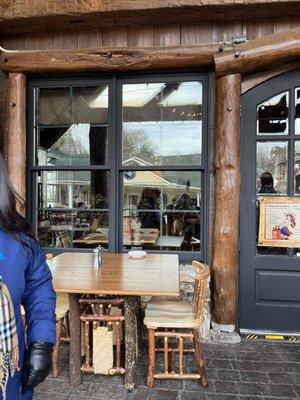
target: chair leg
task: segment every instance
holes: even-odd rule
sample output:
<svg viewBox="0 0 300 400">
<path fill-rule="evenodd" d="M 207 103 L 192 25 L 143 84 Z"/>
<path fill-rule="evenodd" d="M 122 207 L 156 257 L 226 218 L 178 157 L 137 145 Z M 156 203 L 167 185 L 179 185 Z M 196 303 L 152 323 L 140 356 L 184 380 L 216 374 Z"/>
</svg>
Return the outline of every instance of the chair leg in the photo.
<svg viewBox="0 0 300 400">
<path fill-rule="evenodd" d="M 65 317 L 65 326 L 66 340 L 69 341 L 70 339 L 70 326 L 69 315 L 69 311 L 68 311 Z"/>
<path fill-rule="evenodd" d="M 63 318 L 60 318 L 56 323 L 56 344 L 53 349 L 52 358 L 52 376 L 55 378 L 57 378 L 59 374 L 59 353 L 61 341 L 62 332 Z"/>
<path fill-rule="evenodd" d="M 149 387 L 153 387 L 154 385 L 155 362 L 156 357 L 155 350 L 155 329 L 148 329 L 148 367 L 147 382 L 147 386 Z"/>
<path fill-rule="evenodd" d="M 201 344 L 199 335 L 199 331 L 197 329 L 193 329 L 193 338 L 195 353 L 195 358 L 199 368 L 200 372 L 200 383 L 203 387 L 207 387 L 208 386 L 208 382 L 206 377 L 204 360 L 202 354 Z"/>
</svg>

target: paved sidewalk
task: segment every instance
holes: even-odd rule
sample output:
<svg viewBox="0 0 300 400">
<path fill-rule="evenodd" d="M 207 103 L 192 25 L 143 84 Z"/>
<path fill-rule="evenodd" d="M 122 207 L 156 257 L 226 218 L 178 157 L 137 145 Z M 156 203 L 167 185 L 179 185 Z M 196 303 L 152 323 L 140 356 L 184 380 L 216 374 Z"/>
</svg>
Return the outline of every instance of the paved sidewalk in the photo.
<svg viewBox="0 0 300 400">
<path fill-rule="evenodd" d="M 111 377 L 90 375 L 84 374 L 84 382 L 79 388 L 71 388 L 68 383 L 68 345 L 63 345 L 61 353 L 61 364 L 62 370 L 59 379 L 48 378 L 36 391 L 35 400 L 101 400 L 199 400 L 247 400 L 258 399 L 269 400 L 300 399 L 300 342 L 287 342 L 251 341 L 244 340 L 238 345 L 203 344 L 203 348 L 206 362 L 209 388 L 204 389 L 195 381 L 156 381 L 154 388 L 149 390 L 146 386 L 146 341 L 138 366 L 138 375 L 139 385 L 137 389 L 131 393 L 127 393 L 123 386 L 123 377 L 119 376 Z M 192 356 L 186 356 L 186 365 L 193 370 Z"/>
</svg>

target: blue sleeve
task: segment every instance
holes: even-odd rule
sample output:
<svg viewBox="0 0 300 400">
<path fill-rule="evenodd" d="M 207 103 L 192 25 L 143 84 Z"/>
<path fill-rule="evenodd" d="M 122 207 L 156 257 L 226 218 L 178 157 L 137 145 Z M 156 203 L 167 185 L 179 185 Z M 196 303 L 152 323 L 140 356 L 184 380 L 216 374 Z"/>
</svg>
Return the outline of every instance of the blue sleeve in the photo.
<svg viewBox="0 0 300 400">
<path fill-rule="evenodd" d="M 49 267 L 48 267 L 43 249 L 36 243 L 31 243 L 31 250 L 28 265 L 25 274 L 25 289 L 22 302 L 26 312 L 27 334 L 27 338 L 28 344 L 38 341 L 45 341 L 50 342 L 54 345 L 56 341 L 56 322 L 55 313 L 56 295 L 53 288 L 52 281 L 52 276 Z"/>
</svg>

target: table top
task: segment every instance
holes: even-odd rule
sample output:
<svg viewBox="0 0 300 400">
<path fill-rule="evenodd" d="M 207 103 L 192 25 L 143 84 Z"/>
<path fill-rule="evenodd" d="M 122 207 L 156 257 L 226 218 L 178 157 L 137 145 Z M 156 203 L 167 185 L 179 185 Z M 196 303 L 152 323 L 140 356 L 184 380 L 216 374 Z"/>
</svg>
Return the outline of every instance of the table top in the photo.
<svg viewBox="0 0 300 400">
<path fill-rule="evenodd" d="M 157 239 L 159 234 L 158 232 L 150 233 L 145 233 L 137 232 L 132 236 L 126 233 L 123 237 L 125 247 L 131 245 L 135 246 L 139 246 L 143 244 L 155 245 Z M 108 244 L 108 233 L 96 233 L 98 232 L 90 234 L 74 240 L 74 243 L 86 244 L 90 245 L 91 244 Z"/>
<path fill-rule="evenodd" d="M 56 292 L 61 293 L 96 294 L 102 294 L 136 296 L 172 296 L 177 297 L 180 295 L 179 288 L 179 262 L 178 255 L 170 254 L 148 254 L 144 259 L 130 259 L 127 253 L 103 253 L 103 265 L 98 269 L 94 269 L 93 265 L 94 261 L 94 253 L 65 252 L 48 261 L 53 277 L 53 282 Z"/>
</svg>

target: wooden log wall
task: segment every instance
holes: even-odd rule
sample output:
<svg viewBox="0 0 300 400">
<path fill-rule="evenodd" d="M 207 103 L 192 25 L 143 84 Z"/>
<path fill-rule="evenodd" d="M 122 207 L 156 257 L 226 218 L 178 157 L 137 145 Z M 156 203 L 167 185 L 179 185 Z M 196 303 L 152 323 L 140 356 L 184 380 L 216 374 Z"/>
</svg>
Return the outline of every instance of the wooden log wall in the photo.
<svg viewBox="0 0 300 400">
<path fill-rule="evenodd" d="M 181 46 L 215 42 L 228 41 L 235 35 L 243 34 L 250 40 L 261 37 L 280 32 L 300 26 L 300 17 L 275 19 L 260 21 L 249 21 L 241 20 L 209 22 L 174 24 L 167 24 L 134 26 L 124 27 L 109 27 L 101 29 L 91 29 L 68 31 L 59 31 L 44 33 L 13 35 L 4 37 L 0 37 L 0 44 L 7 49 L 26 50 L 51 50 L 85 48 L 113 47 L 136 46 L 141 47 L 164 46 Z"/>
</svg>

